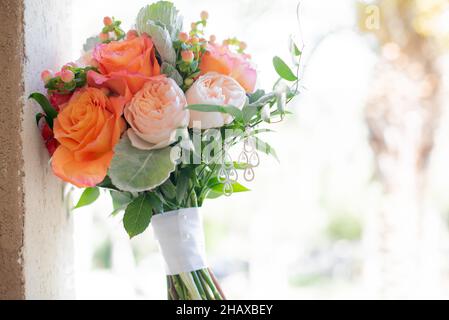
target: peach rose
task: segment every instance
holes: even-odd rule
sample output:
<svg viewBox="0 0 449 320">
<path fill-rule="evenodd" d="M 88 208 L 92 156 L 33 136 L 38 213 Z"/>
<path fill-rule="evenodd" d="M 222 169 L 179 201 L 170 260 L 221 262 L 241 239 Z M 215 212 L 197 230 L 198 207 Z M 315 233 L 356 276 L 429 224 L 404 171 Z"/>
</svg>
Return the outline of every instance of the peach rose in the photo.
<svg viewBox="0 0 449 320">
<path fill-rule="evenodd" d="M 125 120 L 121 117 L 125 101 L 123 97 L 108 98 L 100 89 L 92 88 L 85 88 L 75 93 L 69 102 L 59 114 L 54 123 L 54 136 L 60 144 L 52 158 L 52 167 L 55 174 L 63 180 L 79 187 L 92 187 L 103 181 L 105 177 L 114 153 L 113 149 L 125 127 Z"/>
<path fill-rule="evenodd" d="M 228 46 L 224 45 L 219 45 L 214 43 L 210 43 L 205 54 L 201 57 L 200 68 L 201 74 L 205 74 L 209 72 L 218 72 L 218 73 L 230 76 L 239 82 L 240 85 L 249 93 L 254 92 L 257 79 L 257 72 L 251 64 L 246 55 L 234 53 L 230 51 Z"/>
<path fill-rule="evenodd" d="M 189 105 L 201 104 L 218 105 L 224 106 L 229 105 L 242 109 L 246 101 L 246 94 L 244 89 L 237 81 L 230 77 L 214 72 L 210 72 L 200 77 L 185 94 Z M 203 112 L 190 110 L 190 127 L 193 127 L 195 122 L 199 123 L 201 129 L 219 128 L 234 121 L 231 115 L 217 112 Z"/>
<path fill-rule="evenodd" d="M 142 36 L 122 41 L 113 41 L 108 44 L 101 44 L 96 46 L 93 53 L 93 58 L 98 64 L 99 73 L 92 71 L 88 72 L 88 82 L 90 86 L 101 87 L 106 87 L 112 90 L 116 93 L 124 97 L 129 101 L 135 93 L 139 91 L 150 77 L 155 76 L 160 74 L 160 67 L 155 55 L 155 48 L 150 38 L 145 33 Z"/>
<path fill-rule="evenodd" d="M 185 108 L 187 104 L 184 94 L 175 81 L 164 76 L 152 77 L 126 106 L 124 114 L 127 121 L 131 127 L 128 131 L 128 135 L 134 147 L 145 150 L 158 149 L 164 148 L 173 143 L 173 134 L 177 128 L 187 127 L 189 120 L 189 113 Z"/>
</svg>

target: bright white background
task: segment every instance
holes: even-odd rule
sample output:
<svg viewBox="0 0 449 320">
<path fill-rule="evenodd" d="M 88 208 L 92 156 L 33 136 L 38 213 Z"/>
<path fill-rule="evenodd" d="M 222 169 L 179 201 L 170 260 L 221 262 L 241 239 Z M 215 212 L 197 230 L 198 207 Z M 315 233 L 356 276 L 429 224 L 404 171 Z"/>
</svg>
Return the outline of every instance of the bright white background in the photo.
<svg viewBox="0 0 449 320">
<path fill-rule="evenodd" d="M 370 88 L 371 73 L 377 57 L 365 38 L 357 33 L 355 1 L 303 0 L 301 7 L 302 38 L 306 46 L 304 60 L 306 67 L 302 76 L 302 96 L 289 106 L 294 115 L 274 129 L 278 132 L 266 138 L 276 147 L 281 163 L 265 157 L 256 172 L 256 181 L 249 185 L 253 192 L 207 202 L 202 211 L 205 217 L 208 252 L 211 263 L 228 296 L 237 299 L 252 299 L 377 298 L 378 294 L 371 285 L 374 281 L 366 267 L 370 260 L 370 217 L 376 213 L 382 197 L 379 185 L 373 179 L 373 160 L 363 116 L 365 98 Z M 76 281 L 77 297 L 85 299 L 165 299 L 165 278 L 160 257 L 150 229 L 146 233 L 130 242 L 122 228 L 121 217 L 111 218 L 109 199 L 105 196 L 95 206 L 75 211 Z M 290 35 L 300 36 L 296 14 L 297 1 L 239 0 L 216 1 L 181 0 L 174 3 L 182 13 L 187 27 L 206 9 L 211 16 L 207 31 L 221 39 L 235 36 L 246 42 L 259 71 L 259 86 L 269 90 L 276 78 L 271 62 L 273 56 L 278 55 L 289 61 L 288 40 Z M 73 48 L 81 48 L 84 40 L 101 29 L 103 16 L 107 15 L 122 19 L 125 29 L 132 25 L 139 9 L 149 1 L 79 0 L 74 2 Z M 449 177 L 445 165 L 449 160 L 448 149 L 440 138 L 431 162 L 433 203 L 432 207 L 440 218 L 448 211 L 447 193 Z M 449 298 L 448 267 L 447 222 L 444 222 L 441 247 L 437 250 L 439 259 L 434 261 L 442 268 L 442 282 L 420 295 L 426 297 Z M 447 136 L 448 127 L 442 126 L 438 137 Z"/>
</svg>

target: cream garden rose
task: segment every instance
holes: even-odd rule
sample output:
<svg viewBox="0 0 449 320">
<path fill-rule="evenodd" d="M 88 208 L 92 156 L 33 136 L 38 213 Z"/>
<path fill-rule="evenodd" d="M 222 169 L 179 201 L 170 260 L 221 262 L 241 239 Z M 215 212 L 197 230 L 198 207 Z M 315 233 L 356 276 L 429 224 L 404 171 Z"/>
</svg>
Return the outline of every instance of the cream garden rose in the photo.
<svg viewBox="0 0 449 320">
<path fill-rule="evenodd" d="M 144 150 L 160 149 L 164 148 L 173 143 L 174 133 L 178 128 L 187 127 L 189 123 L 189 113 L 185 108 L 187 105 L 186 99 L 183 92 L 173 80 L 164 76 L 158 76 L 150 79 L 125 107 L 124 116 L 131 127 L 127 132 L 130 140 L 134 147 Z"/>
<path fill-rule="evenodd" d="M 227 76 L 214 72 L 210 72 L 200 77 L 185 94 L 189 105 L 205 104 L 214 105 L 231 105 L 236 107 L 242 109 L 246 101 L 246 96 L 245 89 L 235 80 L 229 76 Z M 231 115 L 215 112 L 203 112 L 190 110 L 190 127 L 199 127 L 203 129 L 218 128 L 230 123 L 234 120 Z"/>
</svg>

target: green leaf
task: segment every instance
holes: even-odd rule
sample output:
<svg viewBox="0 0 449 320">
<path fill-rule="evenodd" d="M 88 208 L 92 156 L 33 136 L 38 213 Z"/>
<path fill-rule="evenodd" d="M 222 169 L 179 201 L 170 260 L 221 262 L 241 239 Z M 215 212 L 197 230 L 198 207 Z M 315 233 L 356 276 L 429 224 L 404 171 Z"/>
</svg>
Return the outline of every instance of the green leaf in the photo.
<svg viewBox="0 0 449 320">
<path fill-rule="evenodd" d="M 118 190 L 117 187 L 113 185 L 111 180 L 109 176 L 106 176 L 104 180 L 99 184 L 97 184 L 97 188 L 98 187 L 106 189 L 114 190 Z"/>
<path fill-rule="evenodd" d="M 298 56 L 297 57 L 302 55 L 302 52 L 301 51 L 293 41 L 292 42 L 292 53 L 294 56 Z"/>
<path fill-rule="evenodd" d="M 86 188 L 82 194 L 77 204 L 74 209 L 77 209 L 82 207 L 87 206 L 93 203 L 97 200 L 100 195 L 100 191 L 98 187 L 94 187 L 92 188 Z"/>
<path fill-rule="evenodd" d="M 258 100 L 265 95 L 265 91 L 260 89 L 258 89 L 253 93 L 248 95 L 250 104 L 253 103 Z"/>
<path fill-rule="evenodd" d="M 112 190 L 110 190 L 110 193 L 112 200 L 114 212 L 117 212 L 125 209 L 128 205 L 130 203 L 133 201 L 133 196 L 131 193 L 127 192 L 123 192 Z"/>
<path fill-rule="evenodd" d="M 46 119 L 50 128 L 53 128 L 53 119 L 57 118 L 58 113 L 53 107 L 48 100 L 43 94 L 37 92 L 30 94 L 29 99 L 35 100 L 41 107 L 45 113 L 46 115 Z"/>
<path fill-rule="evenodd" d="M 45 118 L 45 115 L 41 113 L 37 113 L 35 117 L 37 126 L 39 126 L 40 121 L 44 116 Z"/>
<path fill-rule="evenodd" d="M 149 21 L 146 26 L 143 30 L 149 35 L 150 35 L 155 46 L 163 62 L 166 62 L 173 66 L 176 64 L 176 53 L 173 47 L 172 40 L 169 33 L 167 29 L 158 25 L 151 21 Z"/>
<path fill-rule="evenodd" d="M 253 138 L 256 140 L 256 149 L 268 155 L 273 156 L 279 163 L 279 159 L 276 152 L 274 148 L 272 147 L 267 143 L 256 137 Z"/>
<path fill-rule="evenodd" d="M 245 123 L 249 123 L 252 119 L 255 115 L 256 116 L 259 110 L 260 109 L 256 106 L 246 105 L 242 110 L 243 119 Z"/>
<path fill-rule="evenodd" d="M 208 188 L 209 190 L 207 194 L 207 198 L 210 199 L 215 199 L 224 195 L 224 190 L 225 184 L 219 182 L 217 178 L 215 177 L 210 180 L 208 184 Z M 248 192 L 251 191 L 251 190 L 242 185 L 237 182 L 233 183 L 232 182 L 233 192 L 234 193 Z"/>
<path fill-rule="evenodd" d="M 276 94 L 274 93 L 269 93 L 260 97 L 255 101 L 250 103 L 250 106 L 255 107 L 264 107 L 266 104 L 274 102 L 276 98 Z"/>
<path fill-rule="evenodd" d="M 178 34 L 182 28 L 183 20 L 175 6 L 171 2 L 167 1 L 160 1 L 153 4 L 147 6 L 141 9 L 137 17 L 136 22 L 137 29 L 140 33 L 145 32 L 145 28 L 148 24 L 149 20 L 165 27 L 169 32 L 172 40 L 176 40 Z"/>
<path fill-rule="evenodd" d="M 182 86 L 184 82 L 182 77 L 176 68 L 170 64 L 166 62 L 163 62 L 161 66 L 161 69 L 162 73 L 173 79 L 178 85 L 178 86 Z"/>
<path fill-rule="evenodd" d="M 187 168 L 181 171 L 180 172 L 177 180 L 176 191 L 176 199 L 179 205 L 180 204 L 181 204 L 186 197 L 187 192 L 191 175 L 192 172 L 190 168 Z"/>
<path fill-rule="evenodd" d="M 176 165 L 171 159 L 171 147 L 157 150 L 141 150 L 133 147 L 128 137 L 125 135 L 120 141 L 115 148 L 115 156 L 113 157 L 109 171 L 109 175 L 114 186 L 123 191 L 135 192 L 139 192 L 151 190 L 157 187 L 166 181 L 175 169 Z"/>
<path fill-rule="evenodd" d="M 150 223 L 153 215 L 153 209 L 151 203 L 149 194 L 145 193 L 137 198 L 128 205 L 125 211 L 123 222 L 125 229 L 130 237 L 130 239 L 142 233 L 146 230 Z"/>
<path fill-rule="evenodd" d="M 273 64 L 276 71 L 283 79 L 290 81 L 295 81 L 298 79 L 287 64 L 279 57 L 277 57 L 277 56 L 273 58 Z"/>
<path fill-rule="evenodd" d="M 170 200 L 174 200 L 176 197 L 176 188 L 173 184 L 169 178 L 165 183 L 160 186 L 160 189 L 164 196 L 164 198 L 166 198 Z"/>
<path fill-rule="evenodd" d="M 202 112 L 218 112 L 228 114 L 234 117 L 234 119 L 238 121 L 242 121 L 243 119 L 243 115 L 242 111 L 238 108 L 230 105 L 228 106 L 212 105 L 204 104 L 197 104 L 193 105 L 189 105 L 186 109 L 191 110 Z"/>
</svg>

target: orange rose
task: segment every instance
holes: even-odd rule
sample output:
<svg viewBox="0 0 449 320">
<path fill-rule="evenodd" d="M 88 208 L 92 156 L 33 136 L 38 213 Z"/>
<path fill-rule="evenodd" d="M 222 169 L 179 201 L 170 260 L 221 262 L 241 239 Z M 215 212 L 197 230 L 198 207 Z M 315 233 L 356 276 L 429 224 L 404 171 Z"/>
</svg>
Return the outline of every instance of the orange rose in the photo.
<svg viewBox="0 0 449 320">
<path fill-rule="evenodd" d="M 201 75 L 211 72 L 215 72 L 232 77 L 249 93 L 254 92 L 257 79 L 257 72 L 251 64 L 246 55 L 234 53 L 229 50 L 227 45 L 209 44 L 206 53 L 202 56 L 200 66 Z"/>
<path fill-rule="evenodd" d="M 106 87 L 126 98 L 128 102 L 135 93 L 139 91 L 150 77 L 155 76 L 160 74 L 160 67 L 155 55 L 155 48 L 150 38 L 145 33 L 142 36 L 122 41 L 113 41 L 108 44 L 101 44 L 96 47 L 93 53 L 93 58 L 98 64 L 99 73 L 92 71 L 88 72 L 88 81 L 90 86 L 101 87 Z"/>
<path fill-rule="evenodd" d="M 125 128 L 125 122 L 121 116 L 125 102 L 123 97 L 108 98 L 100 89 L 92 88 L 85 88 L 75 93 L 64 109 L 59 114 L 54 124 L 54 134 L 60 145 L 52 157 L 52 167 L 56 176 L 79 187 L 92 187 L 103 181 L 105 177 L 114 153 L 113 149 L 119 140 L 121 134 Z"/>
</svg>

